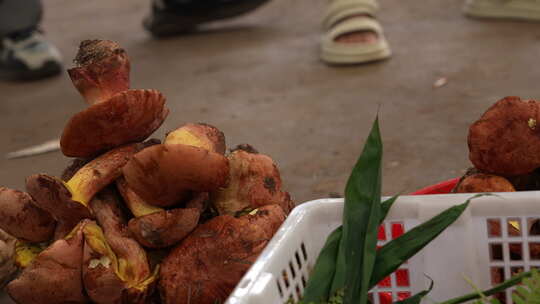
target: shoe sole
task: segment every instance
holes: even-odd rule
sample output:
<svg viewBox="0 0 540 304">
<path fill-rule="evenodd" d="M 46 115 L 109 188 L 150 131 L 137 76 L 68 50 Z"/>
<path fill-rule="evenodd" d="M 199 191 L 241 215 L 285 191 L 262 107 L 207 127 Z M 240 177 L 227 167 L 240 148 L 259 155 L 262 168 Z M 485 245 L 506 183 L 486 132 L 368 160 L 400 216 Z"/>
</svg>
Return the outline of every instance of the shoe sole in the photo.
<svg viewBox="0 0 540 304">
<path fill-rule="evenodd" d="M 466 15 L 470 17 L 480 18 L 503 19 L 514 19 L 521 20 L 540 21 L 540 12 L 530 11 L 532 10 L 510 8 L 506 7 L 502 8 L 499 6 L 486 6 L 470 4 L 466 4 L 463 10 Z"/>
<path fill-rule="evenodd" d="M 321 52 L 321 59 L 326 63 L 330 65 L 340 66 L 341 65 L 354 65 L 370 63 L 385 60 L 390 58 L 392 54 L 389 49 L 382 49 L 375 52 L 358 55 L 347 55 L 328 52 Z"/>
<path fill-rule="evenodd" d="M 197 26 L 206 23 L 237 17 L 252 11 L 267 3 L 270 0 L 261 0 L 259 1 L 252 1 L 247 4 L 233 7 L 235 8 L 225 9 L 206 16 L 179 16 L 172 13 L 164 12 L 158 13 L 162 15 L 161 19 L 166 19 L 171 22 L 158 23 L 152 24 L 153 21 L 151 17 L 145 19 L 143 23 L 143 27 L 150 32 L 153 36 L 161 38 L 191 32 L 195 30 Z"/>
<path fill-rule="evenodd" d="M 62 68 L 59 64 L 55 62 L 50 61 L 45 63 L 41 69 L 37 70 L 22 71 L 4 70 L 0 67 L 0 80 L 9 81 L 34 81 L 43 79 L 58 75 L 62 72 Z"/>
<path fill-rule="evenodd" d="M 388 44 L 384 38 L 381 38 L 385 40 L 378 47 L 371 50 L 358 53 L 354 54 L 356 53 L 350 51 L 346 53 L 340 52 L 332 47 L 332 45 L 327 45 L 323 44 L 321 47 L 321 52 L 320 56 L 323 61 L 331 65 L 349 65 L 369 63 L 377 61 L 381 61 L 390 58 L 392 54 L 391 50 Z"/>
</svg>

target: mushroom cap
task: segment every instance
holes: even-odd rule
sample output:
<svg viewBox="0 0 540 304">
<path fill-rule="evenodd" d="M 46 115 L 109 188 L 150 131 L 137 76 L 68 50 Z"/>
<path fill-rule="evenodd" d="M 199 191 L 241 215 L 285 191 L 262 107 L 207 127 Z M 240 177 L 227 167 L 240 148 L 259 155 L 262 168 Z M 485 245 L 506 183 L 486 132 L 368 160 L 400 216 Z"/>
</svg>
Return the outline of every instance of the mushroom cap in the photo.
<svg viewBox="0 0 540 304">
<path fill-rule="evenodd" d="M 63 231 L 68 231 L 75 226 L 83 219 L 88 218 L 92 218 L 93 216 L 87 207 L 79 202 L 72 200 L 72 193 L 67 189 L 62 181 L 54 177 L 44 174 L 36 174 L 28 177 L 26 181 L 26 187 L 28 192 L 35 200 L 37 206 L 42 209 L 50 213 L 57 221 L 62 222 L 64 227 Z"/>
<path fill-rule="evenodd" d="M 230 168 L 229 175 L 229 181 L 228 186 L 212 193 L 212 203 L 220 214 L 225 214 L 234 215 L 241 211 L 250 210 L 267 205 L 276 204 L 281 206 L 287 215 L 294 205 L 288 193 L 282 190 L 282 182 L 279 171 L 276 164 L 269 156 L 249 151 L 256 151 L 251 146 L 245 145 L 236 149 L 227 156 Z M 250 149 L 243 149 L 248 146 Z"/>
<path fill-rule="evenodd" d="M 89 104 L 93 104 L 105 101 L 115 94 L 129 89 L 129 80 L 130 66 L 129 59 L 125 51 L 117 43 L 106 40 L 84 40 L 80 45 L 78 53 L 74 61 L 78 66 L 67 71 L 74 85 Z"/>
<path fill-rule="evenodd" d="M 156 90 L 128 90 L 116 94 L 106 101 L 92 105 L 72 117 L 64 129 L 60 144 L 64 155 L 71 157 L 89 157 L 94 156 L 104 151 L 126 143 L 142 141 L 152 134 L 163 122 L 170 111 L 165 106 L 165 97 Z"/>
<path fill-rule="evenodd" d="M 168 132 L 164 143 L 167 144 L 185 144 L 207 149 L 207 150 L 221 154 L 225 153 L 226 146 L 224 133 L 214 126 L 204 123 L 187 123 L 182 126 L 170 132 Z"/>
<path fill-rule="evenodd" d="M 166 210 L 131 219 L 129 222 L 129 228 L 136 240 L 143 246 L 151 248 L 163 248 L 168 247 L 177 243 L 187 236 L 190 232 L 194 230 L 198 224 L 200 213 L 199 209 L 195 208 L 179 208 L 171 210 Z"/>
<path fill-rule="evenodd" d="M 0 186 L 0 228 L 12 235 L 20 239 L 31 242 L 43 242 L 52 239 L 55 229 L 56 223 L 52 216 L 47 212 L 36 207 L 36 203 L 31 196 L 24 192 L 6 188 Z"/>
<path fill-rule="evenodd" d="M 471 193 L 494 192 L 515 192 L 516 190 L 509 180 L 503 177 L 491 174 L 477 173 L 465 177 L 459 182 L 454 191 L 457 193 Z"/>
<path fill-rule="evenodd" d="M 129 162 L 123 167 L 123 172 L 130 188 L 149 204 L 164 207 L 173 205 L 186 198 L 190 191 L 199 192 L 207 192 L 216 190 L 226 185 L 229 171 L 228 161 L 223 155 L 197 147 L 179 144 L 163 144 L 149 147 L 135 154 Z"/>
<path fill-rule="evenodd" d="M 207 304 L 212 304 L 216 301 L 225 301 L 234 288 L 262 251 L 284 220 L 286 216 L 280 206 L 272 205 L 260 208 L 256 212 L 237 218 L 227 215 L 218 216 L 199 226 L 175 248 L 171 252 L 164 260 L 161 267 L 159 287 L 163 303 L 169 303 L 186 304 L 190 303 Z"/>
<path fill-rule="evenodd" d="M 121 48 L 119 44 L 110 40 L 92 39 L 81 41 L 78 52 L 74 60 L 75 63 L 79 66 L 85 67 L 90 66 L 93 64 L 99 63 L 108 58 L 115 55 L 121 54 L 125 54 L 125 51 Z"/>
<path fill-rule="evenodd" d="M 540 102 L 533 100 L 522 100 L 518 97 L 506 97 L 493 105 L 474 123 L 470 126 L 468 135 L 469 157 L 474 166 L 483 172 L 506 176 L 520 175 L 529 173 L 540 167 Z"/>
<path fill-rule="evenodd" d="M 81 263 L 83 255 L 83 236 L 80 227 L 84 226 L 84 222 L 64 239 L 57 240 L 49 247 L 43 251 L 24 269 L 19 277 L 8 284 L 7 291 L 11 297 L 18 303 L 38 304 L 39 303 L 88 303 L 83 291 L 81 272 Z"/>
</svg>

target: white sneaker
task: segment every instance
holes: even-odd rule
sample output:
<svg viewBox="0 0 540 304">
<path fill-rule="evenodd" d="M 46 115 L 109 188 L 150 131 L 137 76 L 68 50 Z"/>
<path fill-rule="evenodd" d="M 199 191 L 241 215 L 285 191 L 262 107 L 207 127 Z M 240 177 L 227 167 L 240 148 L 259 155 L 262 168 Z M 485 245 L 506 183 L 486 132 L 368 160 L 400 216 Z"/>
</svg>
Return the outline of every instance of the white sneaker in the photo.
<svg viewBox="0 0 540 304">
<path fill-rule="evenodd" d="M 472 17 L 505 19 L 516 19 L 536 21 L 540 21 L 540 0 L 467 0 L 464 7 L 465 14 Z"/>
<path fill-rule="evenodd" d="M 62 71 L 61 57 L 59 51 L 45 39 L 39 32 L 34 30 L 14 37 L 4 37 L 0 42 L 0 79 L 7 80 L 35 80 L 57 75 Z"/>
</svg>

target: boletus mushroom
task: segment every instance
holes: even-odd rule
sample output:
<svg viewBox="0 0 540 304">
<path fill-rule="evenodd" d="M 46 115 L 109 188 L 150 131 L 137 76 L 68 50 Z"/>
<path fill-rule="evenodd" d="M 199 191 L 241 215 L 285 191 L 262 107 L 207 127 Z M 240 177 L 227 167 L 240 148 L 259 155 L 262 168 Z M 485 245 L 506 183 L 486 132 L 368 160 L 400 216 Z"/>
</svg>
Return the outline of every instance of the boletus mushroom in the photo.
<svg viewBox="0 0 540 304">
<path fill-rule="evenodd" d="M 31 196 L 24 192 L 3 187 L 0 187 L 0 228 L 16 238 L 30 242 L 44 242 L 53 238 L 56 222 L 49 213 L 37 207 L 35 201 Z"/>
<path fill-rule="evenodd" d="M 473 173 L 475 174 L 468 175 L 461 179 L 452 192 L 459 193 L 472 193 L 495 192 L 515 192 L 516 190 L 510 181 L 503 177 L 497 175 L 481 173 Z"/>
<path fill-rule="evenodd" d="M 87 303 L 88 301 L 83 291 L 81 262 L 83 255 L 83 233 L 82 229 L 87 222 L 86 220 L 77 225 L 64 239 L 60 239 L 56 241 L 49 247 L 37 255 L 21 273 L 18 278 L 10 282 L 7 286 L 7 291 L 13 300 L 18 303 L 32 304 L 53 303 Z"/>
<path fill-rule="evenodd" d="M 173 131 L 167 133 L 164 143 L 169 144 L 180 144 L 189 145 L 202 148 L 214 152 L 224 155 L 226 147 L 224 133 L 214 126 L 204 123 L 187 123 Z"/>
<path fill-rule="evenodd" d="M 15 247 L 17 240 L 12 236 L 0 229 L 0 288 L 4 288 L 7 282 L 11 280 L 14 273 L 16 272 L 17 268 L 14 261 Z"/>
<path fill-rule="evenodd" d="M 141 245 L 151 248 L 164 248 L 169 247 L 179 242 L 195 229 L 198 223 L 200 215 L 200 211 L 195 208 L 175 208 L 177 209 L 167 210 L 132 219 L 129 222 L 129 228 L 133 235 Z"/>
<path fill-rule="evenodd" d="M 228 215 L 218 216 L 200 225 L 172 251 L 164 260 L 161 266 L 159 288 L 163 304 L 186 304 L 190 303 L 207 304 L 212 304 L 216 302 L 224 302 L 245 273 L 261 252 L 285 219 L 285 214 L 279 205 L 268 205 L 260 208 L 238 218 Z"/>
<path fill-rule="evenodd" d="M 104 154 L 91 161 L 78 170 L 69 181 L 65 182 L 55 177 L 44 174 L 36 174 L 27 178 L 26 185 L 28 193 L 34 198 L 38 207 L 50 213 L 58 222 L 56 233 L 56 238 L 61 238 L 72 229 L 80 221 L 85 218 L 93 218 L 92 212 L 87 206 L 94 195 L 121 175 L 121 169 L 128 161 L 140 148 L 140 144 L 131 144 L 125 146 L 119 147 Z"/>
<path fill-rule="evenodd" d="M 117 44 L 111 41 L 101 40 L 86 40 L 82 42 L 75 60 L 78 66 L 68 71 L 75 86 L 81 93 L 89 105 L 87 109 L 74 115 L 67 124 L 63 132 L 60 144 L 64 155 L 72 157 L 90 157 L 110 149 L 128 143 L 142 141 L 160 127 L 170 111 L 165 107 L 165 97 L 156 90 L 148 90 L 144 89 L 130 90 L 129 77 L 130 65 L 126 52 Z"/>
<path fill-rule="evenodd" d="M 141 247 L 131 236 L 127 228 L 124 217 L 120 208 L 120 203 L 115 192 L 109 189 L 105 189 L 93 198 L 90 205 L 96 216 L 97 223 L 93 222 L 84 227 L 85 242 L 84 253 L 82 264 L 83 280 L 86 291 L 92 301 L 99 304 L 112 303 L 137 303 L 144 304 L 147 298 L 153 291 L 153 287 L 157 276 L 157 271 L 151 272 L 146 252 Z"/>
<path fill-rule="evenodd" d="M 186 208 L 176 208 L 171 210 L 167 210 L 149 205 L 130 189 L 124 178 L 117 179 L 117 187 L 122 195 L 127 206 L 131 210 L 135 217 L 129 221 L 128 226 L 133 236 L 141 245 L 151 248 L 164 248 L 176 244 L 194 230 L 198 223 L 203 208 L 208 200 L 208 193 L 201 193 L 196 195 L 186 204 Z"/>
<path fill-rule="evenodd" d="M 161 207 L 173 206 L 188 199 L 192 192 L 207 192 L 214 191 L 226 185 L 227 181 L 229 168 L 227 159 L 220 152 L 224 151 L 224 136 L 215 134 L 215 128 L 207 125 L 201 125 L 189 124 L 168 134 L 164 144 L 151 146 L 134 155 L 122 170 L 130 188 L 142 198 L 146 203 Z"/>
<path fill-rule="evenodd" d="M 468 135 L 469 157 L 474 166 L 482 172 L 506 176 L 511 176 L 527 174 L 540 167 L 540 124 L 540 102 L 535 100 L 523 100 L 518 97 L 506 97 L 493 105 L 474 123 L 470 126 Z"/>
<path fill-rule="evenodd" d="M 269 156 L 259 153 L 252 146 L 244 144 L 239 146 L 227 156 L 230 168 L 229 175 L 229 183 L 226 187 L 212 193 L 212 202 L 214 206 L 220 214 L 225 214 L 234 215 L 240 212 L 248 212 L 254 209 L 267 205 L 276 204 L 282 207 L 283 210 L 287 215 L 294 206 L 289 194 L 281 189 L 282 183 L 279 171 L 275 163 Z"/>
<path fill-rule="evenodd" d="M 22 269 L 27 267 L 41 252 L 47 248 L 49 244 L 47 242 L 39 243 L 32 243 L 24 241 L 18 239 L 15 244 L 15 252 L 13 258 L 14 262 L 16 266 Z"/>
</svg>

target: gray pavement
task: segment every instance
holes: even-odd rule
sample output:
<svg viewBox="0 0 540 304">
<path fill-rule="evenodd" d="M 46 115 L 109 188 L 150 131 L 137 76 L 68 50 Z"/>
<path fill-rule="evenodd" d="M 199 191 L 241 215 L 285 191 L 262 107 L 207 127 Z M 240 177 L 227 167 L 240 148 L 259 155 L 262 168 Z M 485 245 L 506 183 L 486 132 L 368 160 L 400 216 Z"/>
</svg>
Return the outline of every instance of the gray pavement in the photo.
<svg viewBox="0 0 540 304">
<path fill-rule="evenodd" d="M 157 88 L 167 96 L 171 114 L 157 136 L 185 122 L 206 122 L 217 126 L 225 132 L 229 146 L 247 142 L 273 157 L 279 165 L 285 185 L 297 202 L 326 197 L 332 192 L 342 193 L 346 179 L 358 155 L 375 115 L 379 112 L 385 148 L 383 194 L 405 193 L 461 174 L 469 165 L 466 139 L 468 126 L 490 105 L 503 96 L 540 97 L 539 86 L 540 70 L 537 66 L 540 48 L 540 24 L 519 22 L 467 20 L 460 11 L 462 1 L 381 1 L 382 9 L 379 15 L 395 55 L 390 61 L 368 65 L 342 68 L 326 66 L 318 60 L 318 43 L 325 0 L 276 0 L 249 16 L 209 26 L 201 33 L 164 40 L 154 40 L 141 29 L 140 20 L 147 12 L 149 4 L 144 0 L 88 1 L 51 0 L 45 2 L 46 14 L 43 26 L 48 36 L 64 53 L 66 66 L 70 66 L 79 42 L 84 39 L 101 38 L 117 40 L 131 56 L 133 88 Z M 58 78 L 27 84 L 0 83 L 0 136 L 3 140 L 0 154 L 58 137 L 70 116 L 84 108 L 82 100 L 65 74 Z M 13 160 L 0 159 L 0 185 L 22 189 L 26 176 L 40 171 L 58 175 L 68 162 L 59 152 L 29 158 Z M 447 78 L 449 84 L 435 89 L 432 83 L 441 77 Z"/>
<path fill-rule="evenodd" d="M 466 142 L 467 128 L 490 105 L 503 96 L 540 97 L 539 86 L 540 70 L 537 66 L 540 50 L 540 24 L 517 22 L 469 20 L 461 15 L 461 1 L 382 1 L 381 20 L 395 55 L 390 61 L 357 67 L 338 68 L 325 66 L 318 59 L 318 41 L 325 0 L 277 0 L 246 17 L 210 26 L 202 33 L 165 40 L 153 40 L 140 28 L 140 22 L 149 7 L 146 0 L 86 1 L 50 0 L 46 3 L 45 29 L 49 38 L 59 46 L 68 68 L 81 39 L 104 38 L 118 41 L 128 52 L 132 60 L 133 88 L 157 88 L 167 96 L 171 114 L 157 135 L 161 137 L 165 131 L 186 122 L 209 122 L 225 132 L 230 146 L 248 142 L 278 161 L 286 187 L 297 202 L 326 197 L 332 192 L 341 192 L 375 115 L 379 111 L 385 148 L 383 194 L 405 193 L 461 174 L 469 165 Z M 0 154 L 58 137 L 70 116 L 84 108 L 82 100 L 65 74 L 60 77 L 37 83 L 24 84 L 0 83 Z M 0 158 L 0 185 L 22 189 L 25 177 L 40 171 L 58 175 L 69 161 L 58 152 L 14 161 Z M 447 78 L 449 84 L 433 89 L 433 82 L 441 77 Z"/>
</svg>

